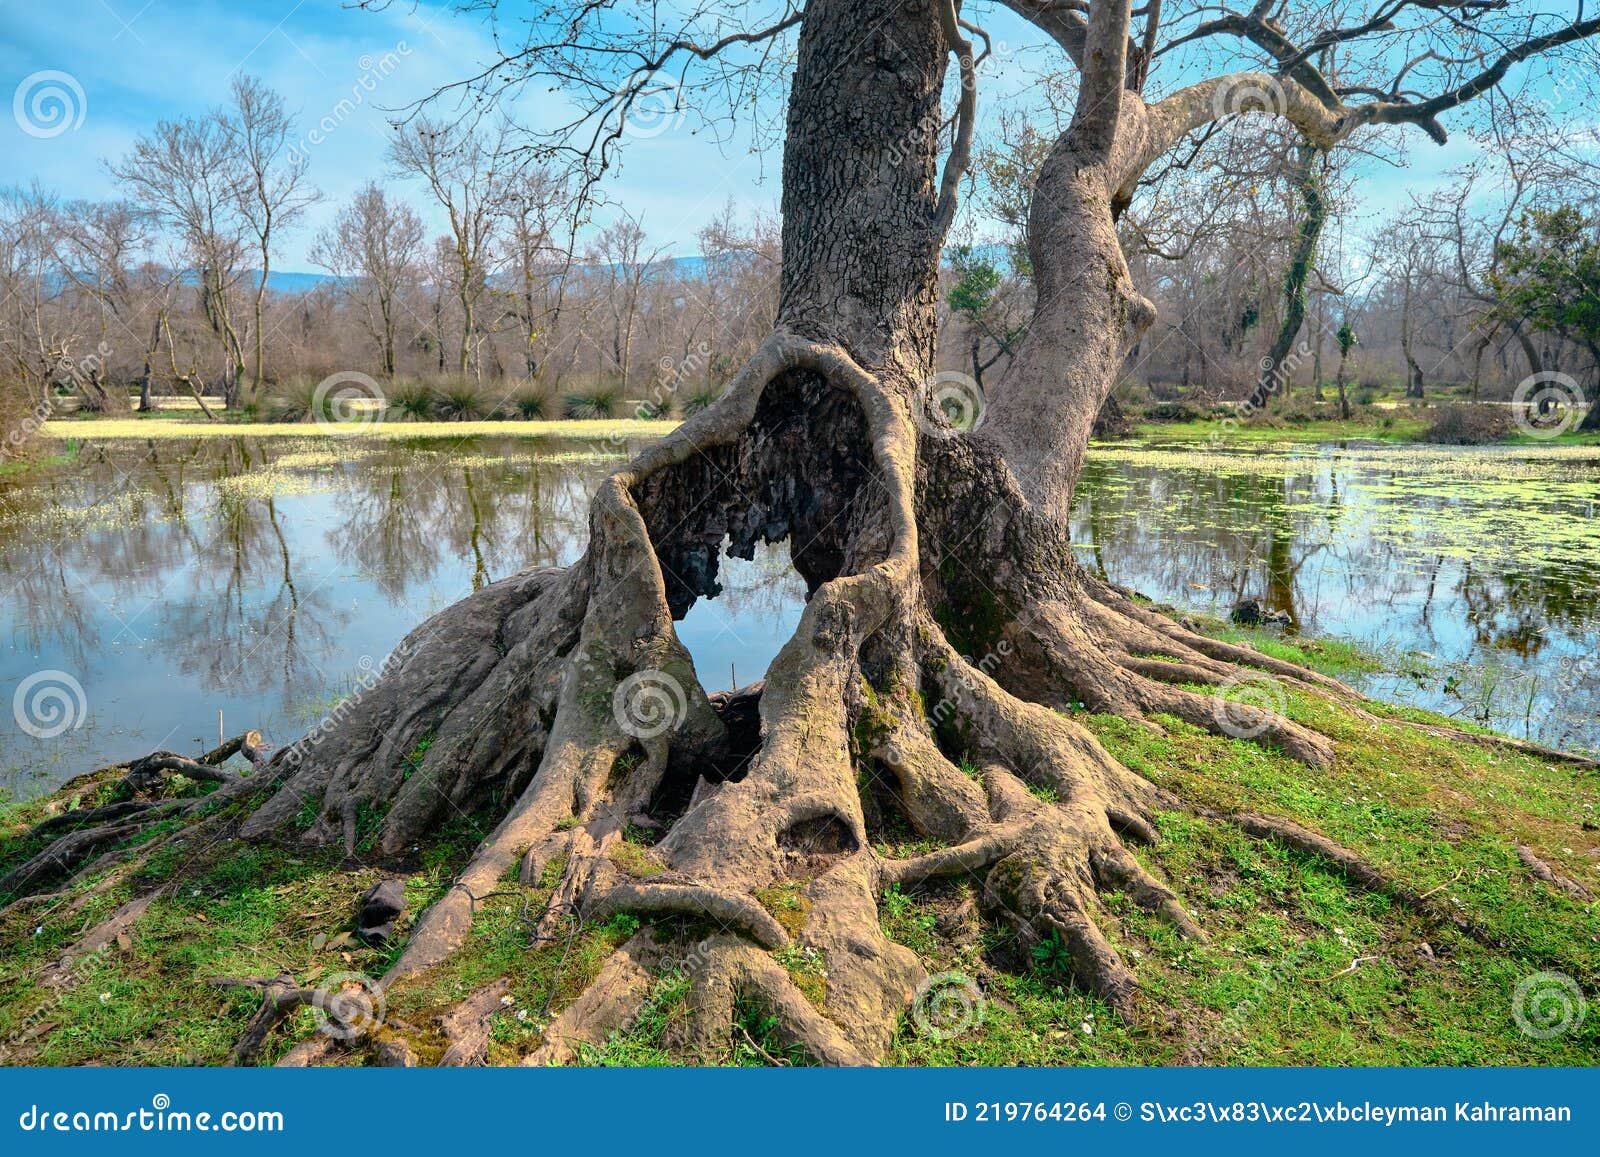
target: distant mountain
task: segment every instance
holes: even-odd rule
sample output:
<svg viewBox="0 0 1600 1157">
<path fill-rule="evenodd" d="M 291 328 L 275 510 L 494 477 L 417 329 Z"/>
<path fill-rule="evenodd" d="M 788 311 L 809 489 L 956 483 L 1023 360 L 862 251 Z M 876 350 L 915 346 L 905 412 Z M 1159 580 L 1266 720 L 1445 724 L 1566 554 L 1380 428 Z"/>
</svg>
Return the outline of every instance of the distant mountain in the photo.
<svg viewBox="0 0 1600 1157">
<path fill-rule="evenodd" d="M 305 294 L 326 286 L 336 285 L 340 279 L 330 274 L 304 271 L 274 270 L 269 272 L 266 285 L 270 291 L 291 295 Z M 670 271 L 680 277 L 694 279 L 704 277 L 706 260 L 698 254 L 684 257 L 664 259 L 657 263 L 662 271 Z M 252 289 L 259 283 L 259 272 L 252 270 L 245 273 L 241 280 Z"/>
<path fill-rule="evenodd" d="M 267 277 L 267 287 L 271 291 L 288 295 L 297 295 L 312 292 L 322 287 L 336 285 L 340 279 L 330 274 L 304 271 L 272 270 Z M 664 259 L 657 265 L 685 279 L 696 279 L 704 277 L 706 268 L 705 258 L 699 254 Z M 988 244 L 973 247 L 975 254 L 984 257 L 1003 270 L 1010 270 L 1009 251 L 1002 245 Z M 252 270 L 245 274 L 245 282 L 253 288 L 259 282 L 259 273 Z"/>
<path fill-rule="evenodd" d="M 296 295 L 310 292 L 322 286 L 338 284 L 339 278 L 329 274 L 299 271 L 271 270 L 267 278 L 267 288 L 271 291 L 285 294 Z M 249 284 L 253 287 L 259 283 L 259 272 L 252 270 L 248 275 Z"/>
</svg>

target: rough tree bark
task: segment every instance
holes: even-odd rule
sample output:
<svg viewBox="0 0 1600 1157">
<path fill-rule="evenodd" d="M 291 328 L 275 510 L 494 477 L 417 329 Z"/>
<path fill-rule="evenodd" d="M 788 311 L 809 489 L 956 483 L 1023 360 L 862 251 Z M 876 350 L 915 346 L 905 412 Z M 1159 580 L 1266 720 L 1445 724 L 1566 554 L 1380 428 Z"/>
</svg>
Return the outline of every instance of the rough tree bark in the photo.
<svg viewBox="0 0 1600 1157">
<path fill-rule="evenodd" d="M 1387 890 L 1402 904 L 1433 910 L 1324 837 L 1270 816 L 1217 816 L 1124 767 L 1063 709 L 1074 703 L 1143 721 L 1159 713 L 1273 746 L 1320 770 L 1334 760 L 1331 741 L 1275 712 L 1188 690 L 1263 677 L 1365 714 L 1348 687 L 1251 650 L 1197 636 L 1086 572 L 1074 559 L 1064 517 L 1093 420 L 1152 309 L 1133 287 L 1113 229 L 1113 203 L 1210 96 L 1149 110 L 1123 85 L 1129 0 L 1095 5 L 1082 52 L 1102 62 L 1086 74 L 1079 113 L 1041 173 L 1029 234 L 1039 287 L 1038 314 L 981 430 L 957 434 L 927 397 L 934 356 L 937 265 L 956 185 L 937 165 L 941 86 L 951 48 L 962 52 L 953 11 L 935 0 L 901 0 L 890 11 L 856 0 L 811 0 L 801 29 L 783 169 L 783 268 L 778 325 L 720 399 L 605 480 L 592 501 L 588 550 L 572 567 L 531 571 L 491 584 L 420 626 L 398 647 L 381 680 L 323 728 L 266 758 L 245 738 L 255 775 L 218 773 L 221 798 L 252 803 L 239 836 L 280 838 L 309 807 L 317 815 L 302 839 L 354 848 L 364 817 L 382 816 L 377 839 L 388 854 L 422 841 L 457 808 L 502 816 L 446 894 L 422 914 L 383 983 L 392 989 L 449 963 L 471 929 L 475 905 L 512 872 L 530 882 L 555 860 L 564 863 L 554 902 L 587 914 L 689 915 L 718 929 L 695 944 L 690 1017 L 670 1044 L 688 1060 L 722 1061 L 731 1049 L 736 1003 L 764 1008 L 787 1041 L 822 1063 L 869 1063 L 882 1057 L 927 968 L 882 931 L 877 903 L 885 888 L 965 874 L 979 881 L 984 915 L 1030 945 L 1056 938 L 1070 953 L 1078 982 L 1130 1020 L 1139 1016 L 1137 979 L 1102 928 L 1101 892 L 1117 890 L 1192 937 L 1202 935 L 1176 894 L 1130 855 L 1128 841 L 1155 841 L 1157 811 L 1185 810 L 1333 860 L 1357 886 Z M 798 626 L 757 688 L 708 697 L 673 626 L 697 599 L 715 596 L 723 541 L 734 556 L 785 540 L 810 594 Z M 646 996 L 648 968 L 665 950 L 647 927 L 548 1028 L 530 1062 L 562 1061 L 626 1020 Z M 180 808 L 155 804 L 87 818 L 0 890 L 42 887 Z M 863 787 L 876 775 L 893 785 L 889 805 L 938 850 L 902 861 L 875 852 Z M 358 1047 L 400 1062 L 416 1056 L 395 1028 L 295 1049 L 291 1064 Z M 250 981 L 265 994 L 241 1057 L 305 996 L 290 977 Z M 797 944 L 826 961 L 826 995 L 812 1004 L 772 953 Z M 611 857 L 629 824 L 658 833 L 646 877 Z M 757 898 L 774 883 L 792 883 L 803 897 L 803 923 L 786 927 Z M 164 755 L 136 764 L 137 774 L 208 774 L 200 764 Z M 482 1025 L 479 993 L 454 1020 Z"/>
</svg>

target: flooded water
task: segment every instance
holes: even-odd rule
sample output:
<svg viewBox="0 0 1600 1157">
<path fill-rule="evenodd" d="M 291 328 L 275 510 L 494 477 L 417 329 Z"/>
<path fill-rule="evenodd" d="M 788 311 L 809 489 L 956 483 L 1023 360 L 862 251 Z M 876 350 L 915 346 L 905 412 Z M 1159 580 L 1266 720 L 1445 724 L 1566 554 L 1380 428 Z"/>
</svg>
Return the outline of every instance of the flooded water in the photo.
<svg viewBox="0 0 1600 1157">
<path fill-rule="evenodd" d="M 114 440 L 82 447 L 74 463 L 0 485 L 0 783 L 21 794 L 45 789 L 81 771 L 159 747 L 190 753 L 249 726 L 280 742 L 301 734 L 421 620 L 476 587 L 531 565 L 569 563 L 583 549 L 587 494 L 627 447 L 500 438 L 358 441 L 305 438 Z M 1600 452 L 1316 448 L 1252 453 L 1115 447 L 1092 454 L 1073 531 L 1086 563 L 1113 580 L 1183 607 L 1223 614 L 1240 598 L 1255 598 L 1292 619 L 1291 631 L 1346 636 L 1382 649 L 1407 674 L 1373 679 L 1372 692 L 1570 746 L 1600 747 L 1600 522 Z M 723 597 L 699 601 L 679 629 L 709 690 L 757 679 L 797 621 L 803 591 L 781 546 L 749 563 L 726 562 Z"/>
<path fill-rule="evenodd" d="M 1255 452 L 1150 446 L 1102 448 L 1089 456 L 1072 534 L 1084 560 L 1101 575 L 1158 600 L 1224 617 L 1244 598 L 1288 618 L 1287 634 L 1344 637 L 1379 653 L 1391 672 L 1353 681 L 1378 698 L 1421 707 L 1569 749 L 1600 750 L 1600 449 L 1588 447 L 1486 448 L 1311 446 Z"/>
</svg>

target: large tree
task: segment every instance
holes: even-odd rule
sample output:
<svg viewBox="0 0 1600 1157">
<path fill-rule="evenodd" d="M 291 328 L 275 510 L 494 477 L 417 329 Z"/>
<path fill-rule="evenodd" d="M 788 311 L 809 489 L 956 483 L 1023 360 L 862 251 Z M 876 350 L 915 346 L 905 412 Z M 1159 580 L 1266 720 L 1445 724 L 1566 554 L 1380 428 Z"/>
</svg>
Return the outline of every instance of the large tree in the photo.
<svg viewBox="0 0 1600 1157">
<path fill-rule="evenodd" d="M 557 864 L 562 878 L 539 934 L 549 935 L 565 913 L 680 915 L 689 921 L 642 928 L 549 1028 L 535 1060 L 560 1060 L 629 1019 L 645 995 L 651 965 L 667 953 L 691 960 L 691 1014 L 673 1042 L 687 1057 L 724 1058 L 737 1004 L 761 1006 L 795 1046 L 823 1062 L 864 1063 L 882 1056 L 927 967 L 882 931 L 877 903 L 885 888 L 964 874 L 980 880 L 983 917 L 1069 956 L 1078 982 L 1128 1019 L 1139 1017 L 1137 976 L 1102 930 L 1102 890 L 1117 890 L 1190 936 L 1203 935 L 1178 895 L 1130 854 L 1128 842 L 1155 840 L 1157 811 L 1184 811 L 1333 860 L 1353 883 L 1444 919 L 1456 920 L 1322 835 L 1266 815 L 1219 815 L 1117 762 L 1070 713 L 1075 704 L 1145 723 L 1162 716 L 1276 747 L 1317 770 L 1332 764 L 1333 742 L 1267 704 L 1235 702 L 1223 690 L 1241 684 L 1325 699 L 1370 720 L 1346 686 L 1258 652 L 1198 635 L 1091 575 L 1075 560 L 1065 519 L 1096 412 L 1154 311 L 1131 281 L 1115 225 L 1144 171 L 1192 132 L 1242 112 L 1285 116 L 1319 149 L 1375 124 L 1412 124 L 1441 139 L 1440 116 L 1499 84 L 1517 63 L 1600 30 L 1516 14 L 1493 0 L 1384 0 L 1368 15 L 1290 42 L 1273 4 L 1163 27 L 1155 0 L 1135 27 L 1128 1 L 1007 0 L 1051 38 L 1081 75 L 1076 110 L 1040 169 L 1028 216 L 1028 251 L 1039 291 L 1033 319 L 992 399 L 968 397 L 966 432 L 946 422 L 951 380 L 934 372 L 938 266 L 971 150 L 977 73 L 967 18 L 948 0 L 813 0 L 758 24 L 742 5 L 692 7 L 680 34 L 617 20 L 609 2 L 529 15 L 527 46 L 473 81 L 484 95 L 537 76 L 597 102 L 565 137 L 542 136 L 546 152 L 603 171 L 649 101 L 655 118 L 724 92 L 745 105 L 777 38 L 797 28 L 783 161 L 781 284 L 776 326 L 718 401 L 612 474 L 592 497 L 589 546 L 577 562 L 496 582 L 427 621 L 401 643 L 380 682 L 315 731 L 220 790 L 251 809 L 242 823 L 211 796 L 196 822 L 262 839 L 314 814 L 304 839 L 348 846 L 372 836 L 391 854 L 425 840 L 453 810 L 493 810 L 499 821 L 448 891 L 422 915 L 383 982 L 392 988 L 448 963 L 471 931 L 476 904 L 514 873 L 531 880 Z M 785 540 L 810 594 L 797 628 L 758 686 L 709 696 L 673 626 L 698 599 L 715 597 L 722 542 L 736 557 Z M 1216 35 L 1258 46 L 1276 67 L 1199 79 L 1155 100 L 1144 92 L 1169 47 Z M 1337 89 L 1310 63 L 1327 48 L 1400 63 L 1420 55 L 1388 84 Z M 896 860 L 874 850 L 868 814 L 891 807 L 934 849 Z M 774 952 L 797 945 L 827 962 L 821 1003 L 809 1001 Z M 391 1061 L 416 1059 L 403 1027 L 391 1026 L 364 1042 Z M 107 846 L 84 827 L 45 866 Z M 265 1014 L 308 998 L 282 978 L 270 984 Z M 947 149 L 940 95 L 953 57 L 957 100 Z M 799 898 L 782 922 L 761 900 L 776 885 Z M 51 873 L 25 865 L 0 888 L 34 887 Z M 105 819 L 120 840 L 141 820 L 127 809 Z M 325 1036 L 291 1054 L 302 1061 L 337 1047 Z M 629 828 L 660 837 L 621 854 Z M 147 817 L 171 822 L 169 800 Z"/>
</svg>

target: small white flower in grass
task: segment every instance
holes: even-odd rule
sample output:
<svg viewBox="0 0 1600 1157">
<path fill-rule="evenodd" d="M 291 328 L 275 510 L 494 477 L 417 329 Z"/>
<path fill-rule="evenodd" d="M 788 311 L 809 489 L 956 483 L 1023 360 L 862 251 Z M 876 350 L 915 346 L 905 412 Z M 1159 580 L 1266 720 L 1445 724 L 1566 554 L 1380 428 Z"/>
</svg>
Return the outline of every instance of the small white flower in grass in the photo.
<svg viewBox="0 0 1600 1157">
<path fill-rule="evenodd" d="M 111 993 L 107 992 L 100 993 L 98 998 L 101 1003 L 107 1003 L 111 998 Z"/>
<path fill-rule="evenodd" d="M 1094 1031 L 1094 1026 L 1086 1021 L 1080 1024 L 1080 1030 L 1086 1035 L 1093 1035 Z"/>
</svg>

